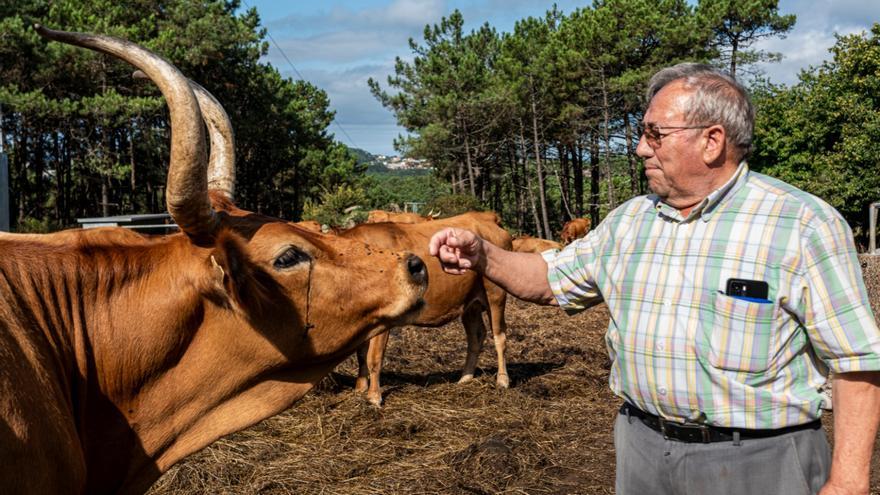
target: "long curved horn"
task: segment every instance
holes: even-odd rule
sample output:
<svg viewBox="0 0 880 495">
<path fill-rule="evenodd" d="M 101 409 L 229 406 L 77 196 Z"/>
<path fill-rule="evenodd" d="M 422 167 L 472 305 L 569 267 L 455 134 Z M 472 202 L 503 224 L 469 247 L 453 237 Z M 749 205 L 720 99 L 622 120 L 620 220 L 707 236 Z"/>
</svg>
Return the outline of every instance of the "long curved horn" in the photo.
<svg viewBox="0 0 880 495">
<path fill-rule="evenodd" d="M 188 81 L 198 101 L 202 116 L 208 128 L 210 147 L 207 172 L 207 189 L 221 192 L 228 200 L 234 200 L 235 174 L 235 144 L 233 127 L 227 113 L 217 99 L 208 91 L 193 80 Z M 140 79 L 149 79 L 141 70 L 133 72 L 133 77 Z"/>
<path fill-rule="evenodd" d="M 204 119 L 208 126 L 211 145 L 207 173 L 208 189 L 220 191 L 230 200 L 234 200 L 235 174 L 235 147 L 234 132 L 231 121 L 223 107 L 215 97 L 198 83 L 190 80 L 190 84 L 198 100 Z"/>
<path fill-rule="evenodd" d="M 169 107 L 172 137 L 166 195 L 166 204 L 170 214 L 181 230 L 193 237 L 209 237 L 214 233 L 219 221 L 211 206 L 207 192 L 205 140 L 201 113 L 195 96 L 187 80 L 176 67 L 157 55 L 133 43 L 108 36 L 57 31 L 48 29 L 36 23 L 35 30 L 45 38 L 91 49 L 119 58 L 142 70 L 159 88 Z"/>
</svg>

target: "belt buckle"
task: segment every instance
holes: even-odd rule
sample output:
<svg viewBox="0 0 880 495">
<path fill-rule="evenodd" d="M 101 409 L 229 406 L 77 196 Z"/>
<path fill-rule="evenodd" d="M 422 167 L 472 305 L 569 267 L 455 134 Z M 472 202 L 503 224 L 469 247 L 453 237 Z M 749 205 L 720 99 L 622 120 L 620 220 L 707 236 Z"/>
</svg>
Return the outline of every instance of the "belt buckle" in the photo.
<svg viewBox="0 0 880 495">
<path fill-rule="evenodd" d="M 673 423 L 674 425 L 680 432 L 686 430 L 692 430 L 697 429 L 700 433 L 700 438 L 702 443 L 711 443 L 710 431 L 708 426 L 703 424 L 693 424 Z M 661 432 L 663 435 L 664 439 L 669 440 L 669 430 L 666 425 L 670 423 L 660 416 L 659 420 Z"/>
</svg>

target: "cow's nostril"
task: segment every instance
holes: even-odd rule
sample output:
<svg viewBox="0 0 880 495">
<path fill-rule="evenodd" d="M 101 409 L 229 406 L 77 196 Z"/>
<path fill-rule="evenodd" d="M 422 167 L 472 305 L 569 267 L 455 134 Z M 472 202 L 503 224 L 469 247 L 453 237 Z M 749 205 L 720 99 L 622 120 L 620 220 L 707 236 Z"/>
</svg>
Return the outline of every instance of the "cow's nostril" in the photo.
<svg viewBox="0 0 880 495">
<path fill-rule="evenodd" d="M 417 256 L 410 254 L 407 259 L 407 268 L 413 280 L 418 283 L 422 283 L 426 281 L 427 277 L 427 271 L 424 262 Z"/>
</svg>

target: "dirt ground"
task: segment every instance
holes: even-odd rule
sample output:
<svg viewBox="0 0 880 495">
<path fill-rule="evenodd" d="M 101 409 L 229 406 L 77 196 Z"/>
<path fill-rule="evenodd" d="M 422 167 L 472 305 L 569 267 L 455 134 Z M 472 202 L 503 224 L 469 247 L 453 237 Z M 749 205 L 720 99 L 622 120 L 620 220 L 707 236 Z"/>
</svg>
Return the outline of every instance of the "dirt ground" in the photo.
<svg viewBox="0 0 880 495">
<path fill-rule="evenodd" d="M 612 494 L 615 466 L 611 425 L 621 401 L 611 394 L 606 381 L 609 364 L 602 337 L 609 318 L 604 304 L 570 318 L 557 308 L 539 307 L 512 299 L 508 305 L 508 364 L 512 382 L 509 390 L 497 390 L 494 385 L 495 355 L 490 339 L 482 352 L 478 377 L 469 384 L 456 384 L 465 354 L 464 330 L 457 321 L 439 329 L 403 328 L 392 333 L 383 378 L 385 405 L 377 410 L 352 391 L 356 369 L 353 357 L 343 364 L 315 390 L 286 412 L 217 442 L 174 467 L 155 484 L 149 494 L 321 494 L 325 495 L 412 494 Z M 875 452 L 871 494 L 880 494 L 880 457 Z M 877 274 L 880 270 L 863 262 L 863 270 Z M 829 433 L 832 417 L 828 413 L 824 422 Z M 876 278 L 867 284 L 876 295 Z"/>
</svg>

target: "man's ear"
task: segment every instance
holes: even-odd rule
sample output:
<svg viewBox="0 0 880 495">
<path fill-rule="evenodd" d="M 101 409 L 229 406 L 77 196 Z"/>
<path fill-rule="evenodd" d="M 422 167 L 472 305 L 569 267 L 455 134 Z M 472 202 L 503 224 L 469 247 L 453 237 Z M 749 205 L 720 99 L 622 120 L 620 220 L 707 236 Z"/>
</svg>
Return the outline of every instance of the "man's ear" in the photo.
<svg viewBox="0 0 880 495">
<path fill-rule="evenodd" d="M 709 165 L 723 162 L 726 158 L 725 154 L 727 146 L 726 137 L 726 133 L 722 125 L 714 125 L 707 128 L 703 131 L 703 142 L 704 144 L 702 152 L 704 162 Z"/>
</svg>

